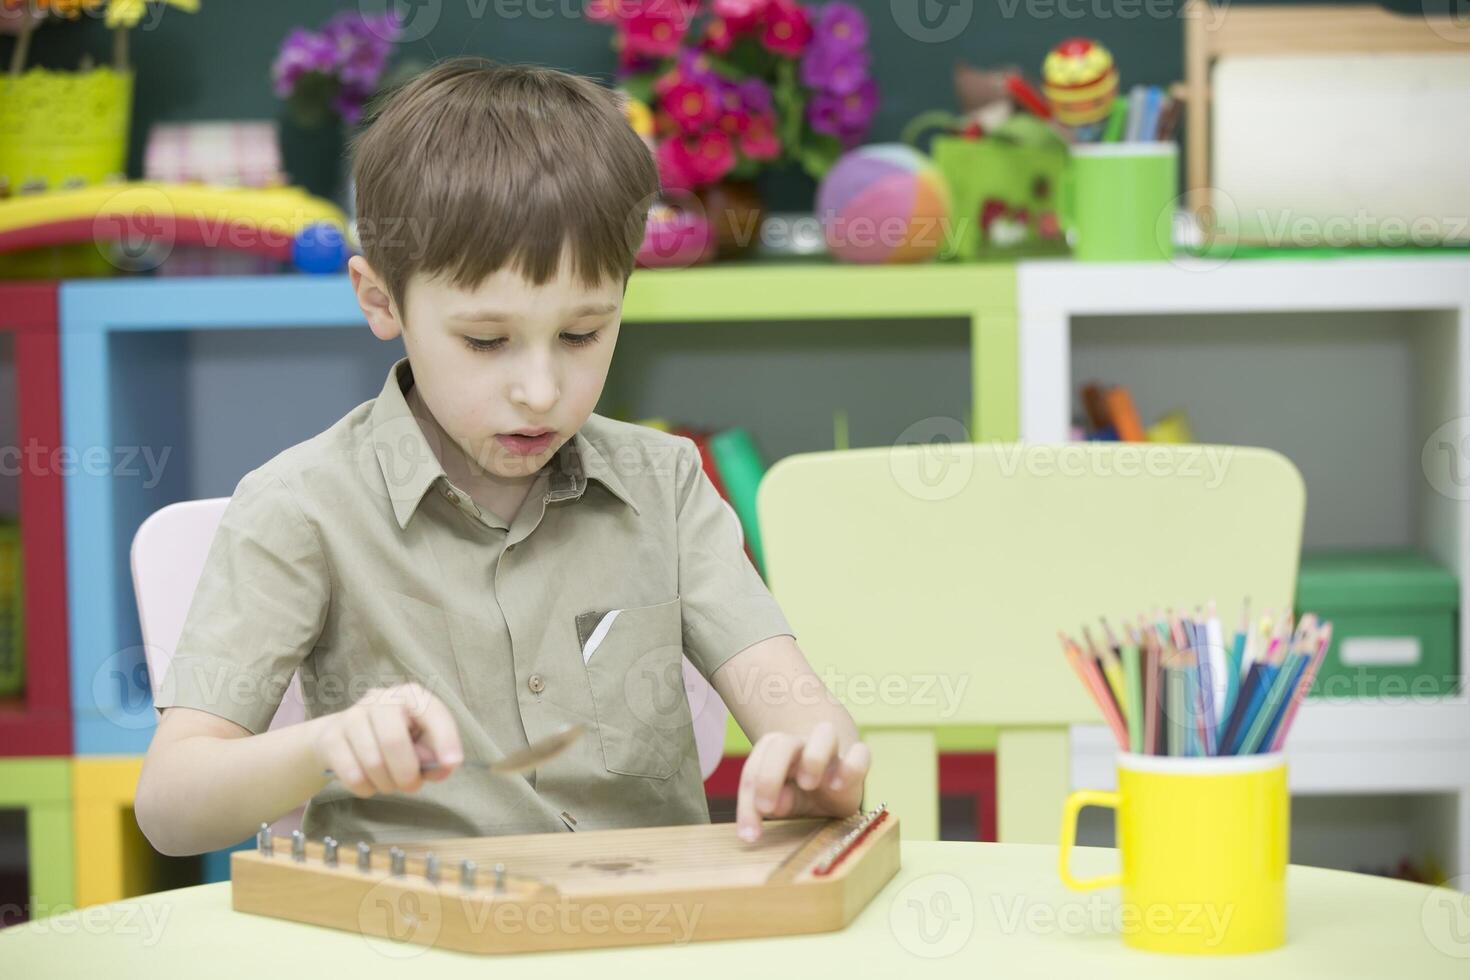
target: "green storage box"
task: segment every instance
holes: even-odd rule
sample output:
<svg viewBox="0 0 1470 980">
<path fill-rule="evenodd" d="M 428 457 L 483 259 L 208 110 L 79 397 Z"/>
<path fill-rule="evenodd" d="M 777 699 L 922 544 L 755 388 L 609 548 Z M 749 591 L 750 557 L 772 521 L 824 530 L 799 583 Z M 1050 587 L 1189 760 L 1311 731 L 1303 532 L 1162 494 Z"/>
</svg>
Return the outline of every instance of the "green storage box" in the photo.
<svg viewBox="0 0 1470 980">
<path fill-rule="evenodd" d="M 1411 549 L 1378 549 L 1308 553 L 1302 560 L 1296 599 L 1296 615 L 1311 612 L 1334 623 L 1333 638 L 1309 695 L 1331 699 L 1433 697 L 1455 694 L 1458 690 L 1458 582 L 1453 574 Z"/>
<path fill-rule="evenodd" d="M 0 517 L 0 697 L 12 697 L 23 693 L 25 674 L 24 624 L 23 609 L 23 579 L 19 527 L 12 521 Z"/>
</svg>

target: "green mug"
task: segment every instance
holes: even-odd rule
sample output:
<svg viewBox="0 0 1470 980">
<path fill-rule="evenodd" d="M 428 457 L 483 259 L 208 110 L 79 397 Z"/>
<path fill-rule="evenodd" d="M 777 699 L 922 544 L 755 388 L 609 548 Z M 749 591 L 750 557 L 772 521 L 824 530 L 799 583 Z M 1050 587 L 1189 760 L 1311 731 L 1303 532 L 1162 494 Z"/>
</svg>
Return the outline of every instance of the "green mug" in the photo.
<svg viewBox="0 0 1470 980">
<path fill-rule="evenodd" d="M 1172 142 L 1125 142 L 1074 145 L 1063 185 L 1063 213 L 1073 234 L 1073 257 L 1080 261 L 1165 261 L 1173 256 L 1173 223 L 1178 194 L 1178 146 Z"/>
</svg>

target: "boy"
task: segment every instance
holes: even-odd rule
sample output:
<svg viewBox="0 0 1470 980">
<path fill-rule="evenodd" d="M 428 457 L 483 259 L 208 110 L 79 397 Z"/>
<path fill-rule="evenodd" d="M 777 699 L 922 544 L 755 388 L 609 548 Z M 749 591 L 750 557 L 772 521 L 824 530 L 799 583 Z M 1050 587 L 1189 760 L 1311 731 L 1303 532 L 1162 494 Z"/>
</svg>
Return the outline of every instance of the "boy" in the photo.
<svg viewBox="0 0 1470 980">
<path fill-rule="evenodd" d="M 851 814 L 859 807 L 870 758 L 849 715 L 808 666 L 783 615 L 740 548 L 738 524 L 703 472 L 693 441 L 594 415 L 617 337 L 624 291 L 658 182 L 654 161 L 608 91 L 578 76 L 461 58 L 438 65 L 396 93 L 358 143 L 355 170 L 362 255 L 349 260 L 350 280 L 374 336 L 406 345 L 379 395 L 312 439 L 286 450 L 240 480 L 215 538 L 157 706 L 162 712 L 134 800 L 139 825 L 159 852 L 178 855 L 229 846 L 309 800 L 303 829 L 310 838 L 400 840 L 709 821 L 680 667 L 685 654 L 710 681 L 754 744 L 741 777 L 736 824 L 743 839 L 758 839 L 762 817 Z M 511 776 L 455 771 L 463 760 L 493 761 L 574 722 L 587 729 L 577 744 L 531 773 Z M 266 731 L 291 677 L 300 670 L 307 721 Z"/>
</svg>

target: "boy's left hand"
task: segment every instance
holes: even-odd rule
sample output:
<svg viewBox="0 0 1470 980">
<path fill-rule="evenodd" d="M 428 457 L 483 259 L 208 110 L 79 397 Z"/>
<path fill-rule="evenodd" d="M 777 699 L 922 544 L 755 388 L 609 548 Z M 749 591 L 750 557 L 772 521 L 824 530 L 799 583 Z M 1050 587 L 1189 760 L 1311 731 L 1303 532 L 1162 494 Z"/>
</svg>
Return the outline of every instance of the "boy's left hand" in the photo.
<svg viewBox="0 0 1470 980">
<path fill-rule="evenodd" d="M 767 733 L 754 744 L 742 770 L 738 791 L 736 821 L 738 834 L 743 841 L 759 840 L 762 819 L 804 816 L 846 816 L 855 812 L 861 804 L 865 777 L 871 763 L 868 745 L 858 740 L 839 756 L 835 729 L 830 722 L 821 722 L 805 737 L 782 732 Z"/>
</svg>

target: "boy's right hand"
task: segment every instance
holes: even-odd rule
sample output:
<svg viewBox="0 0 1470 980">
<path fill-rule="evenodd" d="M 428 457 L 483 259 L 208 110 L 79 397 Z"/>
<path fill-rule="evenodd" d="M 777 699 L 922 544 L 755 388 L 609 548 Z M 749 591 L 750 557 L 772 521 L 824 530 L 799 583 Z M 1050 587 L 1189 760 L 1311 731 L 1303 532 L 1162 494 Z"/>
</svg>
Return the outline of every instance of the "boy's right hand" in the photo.
<svg viewBox="0 0 1470 980">
<path fill-rule="evenodd" d="M 337 780 L 358 797 L 368 797 L 380 793 L 416 793 L 425 780 L 440 781 L 448 777 L 463 760 L 463 751 L 456 723 L 446 706 L 418 683 L 409 683 L 370 690 L 349 709 L 322 717 L 314 748 L 322 767 L 334 770 Z M 420 772 L 424 762 L 439 762 L 439 767 L 428 772 Z"/>
</svg>

